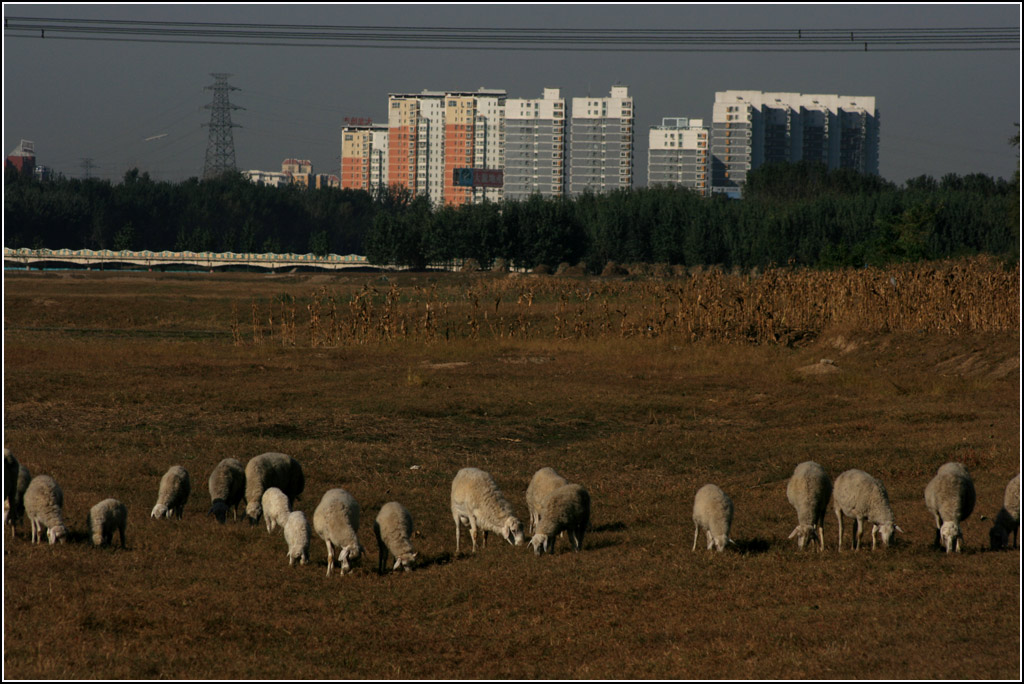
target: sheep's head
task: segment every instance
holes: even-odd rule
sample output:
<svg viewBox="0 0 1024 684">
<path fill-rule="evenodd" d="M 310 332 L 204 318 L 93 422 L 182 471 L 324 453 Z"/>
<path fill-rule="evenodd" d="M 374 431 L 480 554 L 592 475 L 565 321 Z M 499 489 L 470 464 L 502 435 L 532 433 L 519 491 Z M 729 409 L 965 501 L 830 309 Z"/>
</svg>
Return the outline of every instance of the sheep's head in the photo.
<svg viewBox="0 0 1024 684">
<path fill-rule="evenodd" d="M 503 537 L 511 544 L 515 546 L 521 545 L 525 543 L 522 524 L 518 519 L 513 516 L 509 516 L 506 520 L 503 527 Z"/>
<path fill-rule="evenodd" d="M 960 549 L 960 542 L 962 538 L 962 533 L 958 524 L 953 521 L 946 521 L 941 525 L 940 532 L 940 536 L 947 553 L 951 552 L 955 545 L 958 553 Z"/>
<path fill-rule="evenodd" d="M 548 535 L 537 533 L 530 541 L 530 545 L 533 549 L 535 555 L 540 555 L 549 550 L 549 539 Z"/>
<path fill-rule="evenodd" d="M 354 565 L 359 565 L 364 550 L 360 543 L 355 544 L 343 547 L 340 553 L 339 558 L 341 565 L 341 573 L 345 574 L 351 571 Z"/>
<path fill-rule="evenodd" d="M 808 538 L 815 539 L 816 526 L 814 525 L 802 524 L 797 526 L 789 536 L 788 538 L 791 539 L 797 536 L 798 546 L 798 550 L 804 550 Z"/>
<path fill-rule="evenodd" d="M 226 514 L 228 510 L 228 507 L 224 501 L 220 499 L 218 499 L 213 502 L 208 514 L 215 517 L 219 523 L 224 524 L 226 521 Z"/>
<path fill-rule="evenodd" d="M 905 532 L 897 525 L 893 522 L 886 522 L 888 523 L 877 524 L 873 525 L 872 532 L 872 539 L 874 540 L 876 532 L 879 534 L 882 544 L 887 547 L 890 545 L 894 537 L 895 532 L 898 531 L 903 534 Z"/>
<path fill-rule="evenodd" d="M 250 524 L 250 525 L 254 525 L 258 523 L 263 513 L 261 501 L 256 500 L 248 502 L 246 509 L 246 517 Z"/>
<path fill-rule="evenodd" d="M 170 512 L 167 506 L 164 504 L 157 503 L 154 507 L 151 512 L 151 518 L 156 518 L 156 519 L 168 517 Z"/>
<path fill-rule="evenodd" d="M 47 531 L 48 543 L 52 545 L 58 542 L 62 543 L 66 543 L 68 534 L 67 528 L 63 525 L 58 525 L 50 528 Z"/>
<path fill-rule="evenodd" d="M 405 571 L 411 571 L 413 564 L 418 556 L 418 552 L 412 552 L 410 553 L 403 553 L 396 557 L 396 561 L 393 567 L 393 571 L 397 571 L 400 567 Z"/>
<path fill-rule="evenodd" d="M 1002 550 L 1008 547 L 1009 541 L 1009 532 L 1001 525 L 998 522 L 994 524 L 989 533 L 990 539 L 990 550 Z"/>
</svg>

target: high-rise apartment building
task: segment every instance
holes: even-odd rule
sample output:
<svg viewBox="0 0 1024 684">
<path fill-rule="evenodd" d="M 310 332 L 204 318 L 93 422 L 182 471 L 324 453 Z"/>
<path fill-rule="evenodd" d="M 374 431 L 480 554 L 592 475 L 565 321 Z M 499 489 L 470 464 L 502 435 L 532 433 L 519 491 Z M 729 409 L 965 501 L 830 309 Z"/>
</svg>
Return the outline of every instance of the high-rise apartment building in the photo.
<svg viewBox="0 0 1024 684">
<path fill-rule="evenodd" d="M 559 197 L 565 194 L 566 176 L 566 124 L 565 99 L 561 97 L 559 89 L 545 88 L 540 99 L 508 99 L 505 104 L 504 199 L 523 200 L 534 193 L 546 197 Z"/>
<path fill-rule="evenodd" d="M 709 157 L 709 132 L 701 119 L 691 119 L 683 117 L 662 118 L 662 125 L 649 128 L 648 186 L 671 186 L 687 188 L 704 195 L 710 194 Z"/>
<path fill-rule="evenodd" d="M 435 205 L 446 204 L 459 205 L 486 199 L 497 201 L 503 196 L 501 187 L 469 187 L 457 185 L 454 179 L 455 169 L 465 168 L 486 169 L 502 169 L 504 164 L 504 110 L 506 91 L 482 89 L 475 91 L 424 91 L 418 94 L 390 94 L 389 101 L 387 183 L 405 187 L 416 194 L 427 195 Z"/>
<path fill-rule="evenodd" d="M 811 160 L 821 162 L 831 169 L 848 168 L 865 173 L 878 174 L 879 118 L 874 97 L 743 91 L 716 91 L 711 132 L 712 184 L 716 192 L 737 193 L 745 181 L 748 171 L 773 162 Z"/>
<path fill-rule="evenodd" d="M 341 188 L 346 189 L 356 189 L 375 192 L 386 184 L 387 178 L 389 126 L 368 124 L 342 127 L 341 158 Z"/>
<path fill-rule="evenodd" d="M 633 100 L 625 86 L 613 86 L 607 98 L 572 98 L 570 138 L 569 194 L 575 196 L 589 189 L 594 192 L 606 192 L 622 188 L 631 188 L 633 179 L 633 140 L 634 118 Z"/>
</svg>

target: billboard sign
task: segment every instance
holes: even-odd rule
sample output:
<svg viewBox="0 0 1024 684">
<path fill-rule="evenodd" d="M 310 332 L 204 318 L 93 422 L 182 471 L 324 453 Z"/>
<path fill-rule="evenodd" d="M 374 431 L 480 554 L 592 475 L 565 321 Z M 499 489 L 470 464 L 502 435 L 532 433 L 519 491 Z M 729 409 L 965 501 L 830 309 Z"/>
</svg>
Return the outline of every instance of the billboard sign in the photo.
<svg viewBox="0 0 1024 684">
<path fill-rule="evenodd" d="M 460 187 L 472 187 L 497 188 L 503 186 L 503 169 L 454 168 L 453 171 L 453 185 Z"/>
</svg>

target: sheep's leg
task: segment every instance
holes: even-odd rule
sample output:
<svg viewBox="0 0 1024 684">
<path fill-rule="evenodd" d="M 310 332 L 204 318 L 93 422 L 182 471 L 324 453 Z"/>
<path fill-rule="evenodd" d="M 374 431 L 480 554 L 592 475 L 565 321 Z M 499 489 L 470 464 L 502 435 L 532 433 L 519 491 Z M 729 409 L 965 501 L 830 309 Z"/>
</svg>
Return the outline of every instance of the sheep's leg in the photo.
<svg viewBox="0 0 1024 684">
<path fill-rule="evenodd" d="M 477 542 L 477 527 L 475 519 L 470 518 L 469 522 L 470 528 L 470 533 L 472 544 L 472 550 L 474 554 L 476 552 Z"/>
<path fill-rule="evenodd" d="M 699 526 L 695 525 L 694 541 L 693 544 L 692 551 L 695 551 L 699 534 Z"/>
<path fill-rule="evenodd" d="M 454 516 L 456 537 L 456 556 L 458 555 L 460 546 L 460 521 L 458 516 Z"/>
<path fill-rule="evenodd" d="M 836 515 L 838 523 L 838 542 L 837 551 L 841 552 L 842 548 L 843 528 L 842 514 L 840 510 L 836 508 Z"/>
<path fill-rule="evenodd" d="M 334 564 L 335 557 L 334 548 L 330 540 L 326 540 L 326 542 L 328 561 L 327 576 L 330 577 Z"/>
<path fill-rule="evenodd" d="M 706 531 L 707 545 L 707 549 L 710 550 L 713 548 L 714 542 L 714 538 L 710 528 Z"/>
</svg>

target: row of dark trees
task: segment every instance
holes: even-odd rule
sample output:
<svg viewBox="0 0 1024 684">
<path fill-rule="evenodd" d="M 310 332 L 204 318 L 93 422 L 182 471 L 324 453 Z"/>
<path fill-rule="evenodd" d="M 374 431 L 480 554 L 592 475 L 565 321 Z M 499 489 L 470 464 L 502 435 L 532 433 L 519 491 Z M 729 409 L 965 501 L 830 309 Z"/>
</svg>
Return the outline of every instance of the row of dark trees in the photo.
<svg viewBox="0 0 1024 684">
<path fill-rule="evenodd" d="M 584 262 L 597 272 L 609 261 L 753 267 L 789 263 L 822 267 L 875 264 L 985 253 L 1019 259 L 1019 184 L 978 174 L 915 178 L 900 187 L 879 177 L 802 163 L 761 167 L 749 174 L 743 199 L 703 198 L 687 190 L 658 187 L 563 199 L 530 198 L 524 201 L 435 208 L 424 198 L 399 189 L 372 195 L 362 191 L 259 186 L 236 174 L 209 181 L 158 182 L 131 170 L 119 185 L 99 180 L 38 180 L 15 174 L 6 178 L 4 199 L 5 245 L 9 247 L 365 254 L 372 262 L 419 266 L 473 257 L 485 268 L 500 257 L 526 267 Z"/>
</svg>

